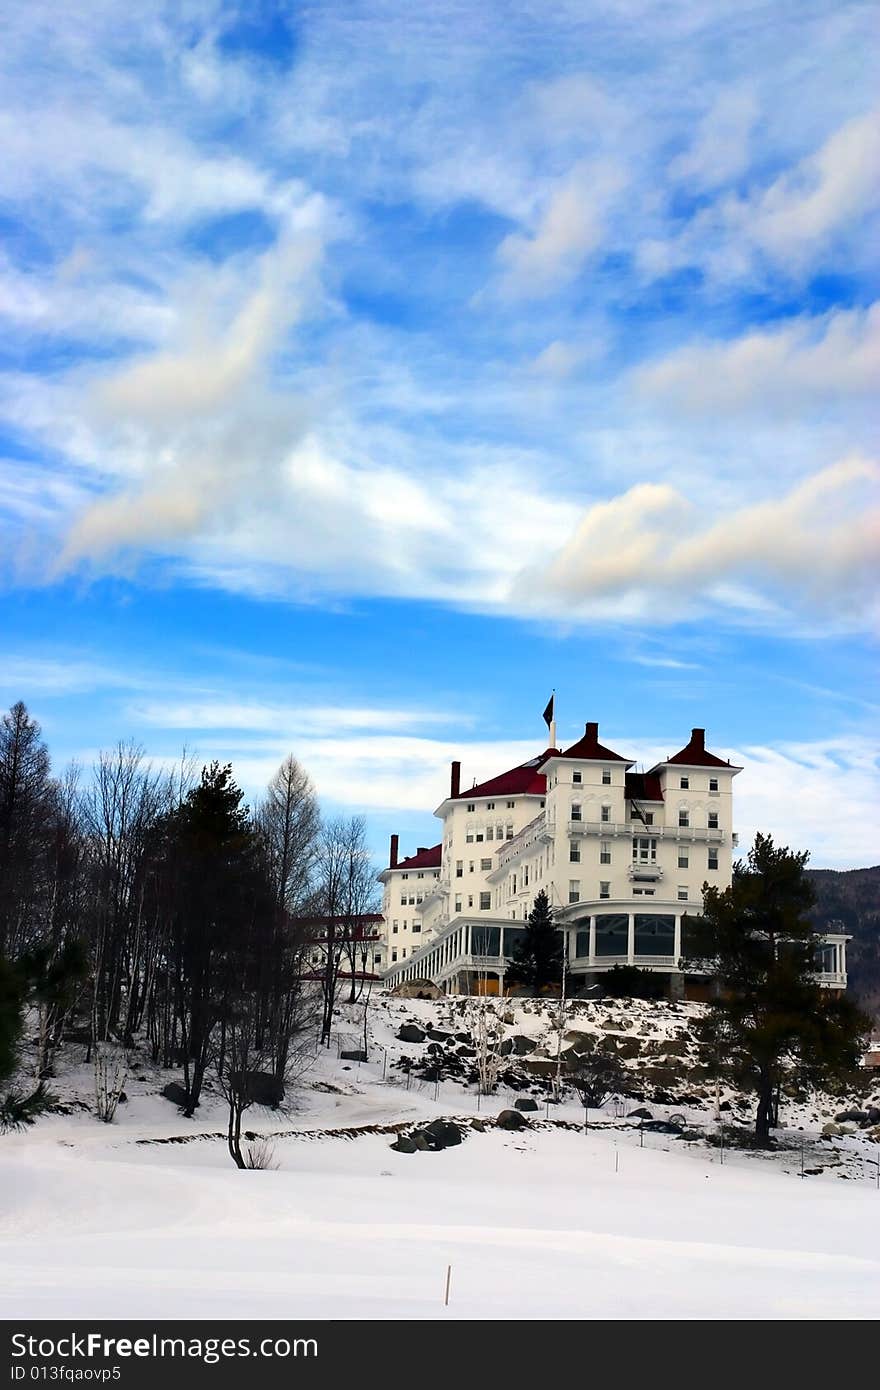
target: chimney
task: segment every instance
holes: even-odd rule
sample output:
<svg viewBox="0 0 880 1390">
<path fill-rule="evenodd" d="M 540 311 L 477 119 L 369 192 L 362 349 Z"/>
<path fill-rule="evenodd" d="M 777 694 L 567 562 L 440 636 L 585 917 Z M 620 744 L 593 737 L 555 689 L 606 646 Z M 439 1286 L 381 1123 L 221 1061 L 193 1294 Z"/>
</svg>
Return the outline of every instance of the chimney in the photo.
<svg viewBox="0 0 880 1390">
<path fill-rule="evenodd" d="M 418 846 L 417 849 L 417 854 L 427 853 L 427 847 Z"/>
<path fill-rule="evenodd" d="M 460 782 L 461 762 L 456 760 L 451 762 L 450 797 L 454 798 L 458 796 L 460 791 Z"/>
<path fill-rule="evenodd" d="M 393 870 L 398 864 L 398 854 L 399 838 L 398 834 L 392 834 L 390 838 L 390 866 Z"/>
<path fill-rule="evenodd" d="M 696 750 L 705 751 L 705 728 L 693 728 L 691 736 L 691 747 Z"/>
<path fill-rule="evenodd" d="M 592 742 L 598 742 L 598 729 L 599 727 L 597 722 L 587 722 L 585 726 L 585 737 Z"/>
</svg>

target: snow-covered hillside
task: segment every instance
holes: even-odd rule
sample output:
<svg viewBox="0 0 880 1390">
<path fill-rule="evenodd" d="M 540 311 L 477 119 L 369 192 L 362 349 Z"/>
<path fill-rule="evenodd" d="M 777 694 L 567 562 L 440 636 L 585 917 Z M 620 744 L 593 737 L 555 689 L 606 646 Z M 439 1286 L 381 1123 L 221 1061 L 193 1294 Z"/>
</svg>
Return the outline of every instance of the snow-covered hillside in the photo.
<svg viewBox="0 0 880 1390">
<path fill-rule="evenodd" d="M 336 1052 L 357 1049 L 362 1009 L 341 1010 L 336 1049 L 318 1056 L 289 1114 L 253 1109 L 244 1120 L 252 1133 L 273 1135 L 275 1171 L 238 1172 L 226 1154 L 224 1102 L 210 1093 L 190 1120 L 157 1093 L 170 1077 L 145 1063 L 134 1070 L 113 1126 L 102 1125 L 90 1111 L 92 1077 L 74 1046 L 53 1088 L 69 1110 L 0 1140 L 0 1317 L 278 1317 L 393 1318 L 874 1317 L 880 1281 L 880 1149 L 871 1130 L 822 1140 L 820 1127 L 842 1103 L 818 1099 L 784 1108 L 782 1148 L 768 1156 L 708 1144 L 716 1129 L 715 1093 L 690 1071 L 688 1021 L 695 1006 L 590 1004 L 569 1015 L 565 1046 L 577 1044 L 576 1034 L 609 1032 L 622 1041 L 634 1097 L 591 1116 L 588 1131 L 576 1096 L 554 1106 L 538 1062 L 555 1059 L 554 1005 L 498 1003 L 508 1037 L 528 1040 L 508 1060 L 498 1096 L 479 1098 L 467 1078 L 469 1024 L 466 1001 L 406 1001 L 380 996 L 370 1008 L 370 1062 L 345 1061 Z M 440 1116 L 457 1119 L 464 1142 L 438 1152 L 399 1153 L 390 1147 L 400 1132 Z M 538 1106 L 522 1131 L 496 1128 L 494 1117 L 528 1094 Z M 683 1134 L 657 1132 L 626 1116 L 638 1107 L 659 1121 L 677 1115 Z M 395 1037 L 403 1023 L 451 1036 L 406 1044 Z M 452 1265 L 451 1302 L 442 1304 L 447 1266 Z M 738 1115 L 734 1106 L 723 1111 L 731 1134 Z M 466 1075 L 453 1077 L 458 1056 Z"/>
</svg>

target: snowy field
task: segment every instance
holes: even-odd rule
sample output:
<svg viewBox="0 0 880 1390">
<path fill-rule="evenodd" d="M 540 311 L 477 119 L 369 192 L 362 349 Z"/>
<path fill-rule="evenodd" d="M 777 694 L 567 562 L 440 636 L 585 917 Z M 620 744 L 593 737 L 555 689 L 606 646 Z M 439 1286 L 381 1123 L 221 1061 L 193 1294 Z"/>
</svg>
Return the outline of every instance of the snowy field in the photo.
<svg viewBox="0 0 880 1390">
<path fill-rule="evenodd" d="M 435 1153 L 400 1154 L 388 1147 L 394 1134 L 359 1132 L 362 1128 L 443 1116 L 477 1117 L 477 1097 L 461 1085 L 407 1087 L 394 1062 L 393 1030 L 402 1015 L 397 1003 L 379 1008 L 375 1028 L 391 1059 L 360 1067 L 322 1056 L 310 1076 L 295 1113 L 286 1119 L 255 1109 L 244 1121 L 256 1131 L 274 1133 L 276 1171 L 238 1172 L 225 1153 L 223 1103 L 209 1098 L 191 1121 L 156 1094 L 156 1077 L 133 1078 L 116 1124 L 106 1127 L 85 1111 L 47 1117 L 30 1130 L 0 1138 L 0 1316 L 7 1318 L 566 1318 L 868 1319 L 880 1313 L 880 1191 L 874 1179 L 877 1147 L 857 1138 L 823 1141 L 811 1134 L 805 1179 L 797 1148 L 769 1156 L 727 1152 L 650 1133 L 610 1111 L 585 1131 L 560 1127 L 583 1118 L 575 1104 L 540 1111 L 527 1132 L 469 1131 L 462 1145 Z M 87 1095 L 88 1069 L 66 1076 L 65 1096 Z M 489 1120 L 511 1100 L 482 1100 L 479 1118 Z M 429 1012 L 431 1005 L 406 1005 L 406 1018 Z M 452 1266 L 450 1305 L 442 1302 L 448 1265 Z"/>
</svg>

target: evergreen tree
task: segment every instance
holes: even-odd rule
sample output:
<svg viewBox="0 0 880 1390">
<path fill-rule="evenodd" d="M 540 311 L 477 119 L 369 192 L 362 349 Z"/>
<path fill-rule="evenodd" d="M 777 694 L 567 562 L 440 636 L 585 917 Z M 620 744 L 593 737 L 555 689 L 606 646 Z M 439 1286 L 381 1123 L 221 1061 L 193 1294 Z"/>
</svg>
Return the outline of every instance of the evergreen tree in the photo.
<svg viewBox="0 0 880 1390">
<path fill-rule="evenodd" d="M 506 972 L 506 983 L 523 987 L 534 994 L 547 986 L 561 982 L 563 964 L 563 947 L 562 936 L 554 924 L 551 907 L 546 892 L 542 889 L 535 898 L 533 908 L 528 917 L 524 934 L 514 946 L 512 961 Z"/>
<path fill-rule="evenodd" d="M 716 995 L 696 1031 L 703 1060 L 717 1073 L 757 1095 L 755 1134 L 758 1143 L 768 1147 L 782 1086 L 787 1079 L 827 1086 L 841 1080 L 856 1066 L 868 1021 L 847 998 L 830 996 L 815 980 L 816 956 L 820 939 L 808 917 L 815 896 L 804 869 L 809 854 L 776 847 L 771 837 L 757 834 L 745 864 L 735 865 L 731 886 L 724 890 L 704 885 L 702 916 L 685 920 L 684 967 L 705 969 L 716 980 Z"/>
</svg>

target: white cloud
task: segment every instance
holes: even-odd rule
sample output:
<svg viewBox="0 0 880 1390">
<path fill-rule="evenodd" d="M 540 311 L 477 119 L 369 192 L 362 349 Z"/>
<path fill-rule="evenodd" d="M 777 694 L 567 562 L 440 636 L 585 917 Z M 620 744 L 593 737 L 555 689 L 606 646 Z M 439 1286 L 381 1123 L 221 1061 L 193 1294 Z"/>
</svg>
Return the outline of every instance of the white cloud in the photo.
<svg viewBox="0 0 880 1390">
<path fill-rule="evenodd" d="M 754 93 L 747 89 L 734 88 L 720 93 L 698 127 L 690 147 L 673 161 L 669 168 L 670 177 L 702 190 L 717 188 L 733 179 L 748 167 L 751 135 L 758 113 L 758 104 Z"/>
<path fill-rule="evenodd" d="M 588 613 L 591 601 L 626 596 L 641 597 L 641 611 L 663 618 L 657 594 L 675 594 L 680 601 L 697 609 L 707 601 L 772 612 L 817 610 L 860 622 L 876 605 L 877 558 L 880 553 L 880 468 L 871 461 L 856 457 L 842 460 L 797 483 L 788 493 L 713 516 L 695 507 L 670 485 L 640 484 L 608 502 L 595 503 L 584 515 L 575 532 L 543 572 L 525 571 L 516 585 L 518 596 L 544 605 L 556 594 Z"/>
<path fill-rule="evenodd" d="M 510 233 L 501 243 L 497 254 L 502 266 L 500 288 L 504 295 L 524 298 L 539 297 L 559 288 L 578 274 L 587 258 L 601 243 L 607 213 L 626 183 L 622 170 L 607 163 L 582 162 L 552 188 L 531 231 Z"/>
<path fill-rule="evenodd" d="M 638 391 L 696 414 L 717 414 L 765 407 L 798 411 L 822 398 L 838 401 L 859 396 L 874 400 L 880 374 L 880 302 L 863 309 L 835 310 L 817 318 L 803 317 L 766 328 L 755 329 L 730 341 L 690 343 L 635 370 L 632 381 Z"/>
</svg>

